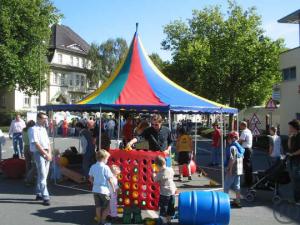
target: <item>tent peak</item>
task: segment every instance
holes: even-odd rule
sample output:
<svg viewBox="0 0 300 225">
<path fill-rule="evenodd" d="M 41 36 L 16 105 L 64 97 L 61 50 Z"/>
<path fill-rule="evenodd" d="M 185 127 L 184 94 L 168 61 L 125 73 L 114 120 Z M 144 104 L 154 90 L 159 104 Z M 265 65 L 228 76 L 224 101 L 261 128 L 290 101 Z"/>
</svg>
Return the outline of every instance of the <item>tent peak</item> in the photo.
<svg viewBox="0 0 300 225">
<path fill-rule="evenodd" d="M 138 31 L 138 27 L 139 23 L 137 21 L 136 23 L 136 34 Z"/>
</svg>

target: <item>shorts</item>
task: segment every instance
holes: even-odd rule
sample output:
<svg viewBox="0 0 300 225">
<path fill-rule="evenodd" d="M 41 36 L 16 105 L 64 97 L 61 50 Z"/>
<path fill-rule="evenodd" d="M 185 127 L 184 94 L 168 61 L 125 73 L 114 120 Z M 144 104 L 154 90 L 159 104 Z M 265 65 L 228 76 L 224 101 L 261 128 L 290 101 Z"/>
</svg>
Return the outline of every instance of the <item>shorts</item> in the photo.
<svg viewBox="0 0 300 225">
<path fill-rule="evenodd" d="M 189 164 L 191 160 L 191 152 L 185 151 L 181 152 L 179 152 L 178 155 L 178 164 L 181 165 L 185 164 Z"/>
<path fill-rule="evenodd" d="M 240 175 L 229 176 L 227 175 L 225 176 L 224 187 L 224 191 L 225 193 L 229 193 L 230 188 L 235 191 L 238 192 L 240 191 Z"/>
<path fill-rule="evenodd" d="M 94 196 L 95 206 L 98 207 L 106 209 L 109 205 L 110 201 L 110 196 L 104 194 L 98 193 L 94 193 Z"/>
<path fill-rule="evenodd" d="M 160 216 L 165 217 L 170 216 L 174 216 L 175 212 L 175 195 L 168 196 L 160 195 L 159 203 L 160 211 Z"/>
</svg>

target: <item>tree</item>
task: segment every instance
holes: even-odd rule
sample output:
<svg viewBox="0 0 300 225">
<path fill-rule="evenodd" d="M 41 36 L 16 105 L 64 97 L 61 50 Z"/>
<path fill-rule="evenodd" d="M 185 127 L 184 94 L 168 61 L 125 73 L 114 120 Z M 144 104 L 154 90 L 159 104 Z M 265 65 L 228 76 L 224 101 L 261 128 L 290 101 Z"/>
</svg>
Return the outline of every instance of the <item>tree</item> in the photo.
<svg viewBox="0 0 300 225">
<path fill-rule="evenodd" d="M 151 53 L 153 54 L 149 55 L 149 57 L 157 68 L 161 71 L 164 71 L 165 65 L 166 67 L 167 62 L 164 62 L 157 53 Z"/>
<path fill-rule="evenodd" d="M 226 15 L 222 14 L 220 7 L 218 6 L 209 7 L 202 10 L 194 10 L 192 19 L 189 20 L 187 24 L 182 21 L 175 21 L 165 26 L 164 31 L 167 37 L 162 43 L 164 49 L 172 51 L 173 61 L 166 69 L 171 78 L 193 92 L 213 100 L 239 108 L 261 104 L 270 96 L 273 85 L 279 81 L 281 77 L 279 70 L 279 54 L 283 46 L 283 40 L 279 39 L 274 41 L 264 35 L 264 31 L 261 27 L 261 18 L 257 14 L 255 8 L 251 8 L 245 11 L 233 1 L 229 1 L 229 7 Z"/>
<path fill-rule="evenodd" d="M 128 49 L 127 41 L 122 38 L 116 38 L 115 40 L 113 39 L 109 39 L 105 42 L 100 45 L 99 52 L 101 58 L 102 66 L 101 79 L 105 80 L 110 76 L 112 75 L 112 72 L 114 72 L 119 64 L 121 63 L 126 56 Z"/>
<path fill-rule="evenodd" d="M 89 51 L 87 57 L 91 63 L 91 67 L 87 72 L 87 78 L 92 86 L 98 86 L 96 85 L 100 82 L 98 81 L 104 79 L 101 77 L 102 69 L 102 63 L 100 53 L 100 45 L 99 47 L 96 43 L 92 43 Z"/>
<path fill-rule="evenodd" d="M 41 75 L 46 73 L 48 67 L 45 58 L 51 33 L 50 25 L 56 22 L 60 16 L 51 1 L 47 0 L 21 0 L 1 0 L 0 7 L 0 88 L 4 88 L 13 89 L 17 88 L 29 94 L 37 93 L 40 88 L 40 80 L 43 87 L 46 83 L 45 77 Z"/>
</svg>

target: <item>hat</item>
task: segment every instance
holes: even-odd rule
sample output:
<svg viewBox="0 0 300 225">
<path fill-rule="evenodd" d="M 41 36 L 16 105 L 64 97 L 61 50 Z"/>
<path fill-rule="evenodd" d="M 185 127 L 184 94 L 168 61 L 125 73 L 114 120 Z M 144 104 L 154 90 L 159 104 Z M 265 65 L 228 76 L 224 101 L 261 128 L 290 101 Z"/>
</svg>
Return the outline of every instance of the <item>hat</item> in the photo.
<svg viewBox="0 0 300 225">
<path fill-rule="evenodd" d="M 231 139 L 235 139 L 233 138 L 238 139 L 239 137 L 239 133 L 235 131 L 233 131 L 229 133 L 227 137 Z"/>
</svg>

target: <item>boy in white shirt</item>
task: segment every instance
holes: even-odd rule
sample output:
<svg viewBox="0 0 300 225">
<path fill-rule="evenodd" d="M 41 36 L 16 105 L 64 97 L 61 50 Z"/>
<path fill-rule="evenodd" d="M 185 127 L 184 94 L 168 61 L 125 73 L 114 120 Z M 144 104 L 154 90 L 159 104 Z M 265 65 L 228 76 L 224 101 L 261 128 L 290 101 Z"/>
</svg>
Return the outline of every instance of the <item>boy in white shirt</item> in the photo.
<svg viewBox="0 0 300 225">
<path fill-rule="evenodd" d="M 99 218 L 98 225 L 107 225 L 110 223 L 106 223 L 106 218 L 109 212 L 110 198 L 110 192 L 109 185 L 110 185 L 113 193 L 116 191 L 113 182 L 113 175 L 110 169 L 106 164 L 110 155 L 106 150 L 99 150 L 96 155 L 97 162 L 90 168 L 89 175 L 89 180 L 93 186 L 92 190 L 94 194 L 95 205 L 96 209 L 96 217 Z"/>
</svg>

